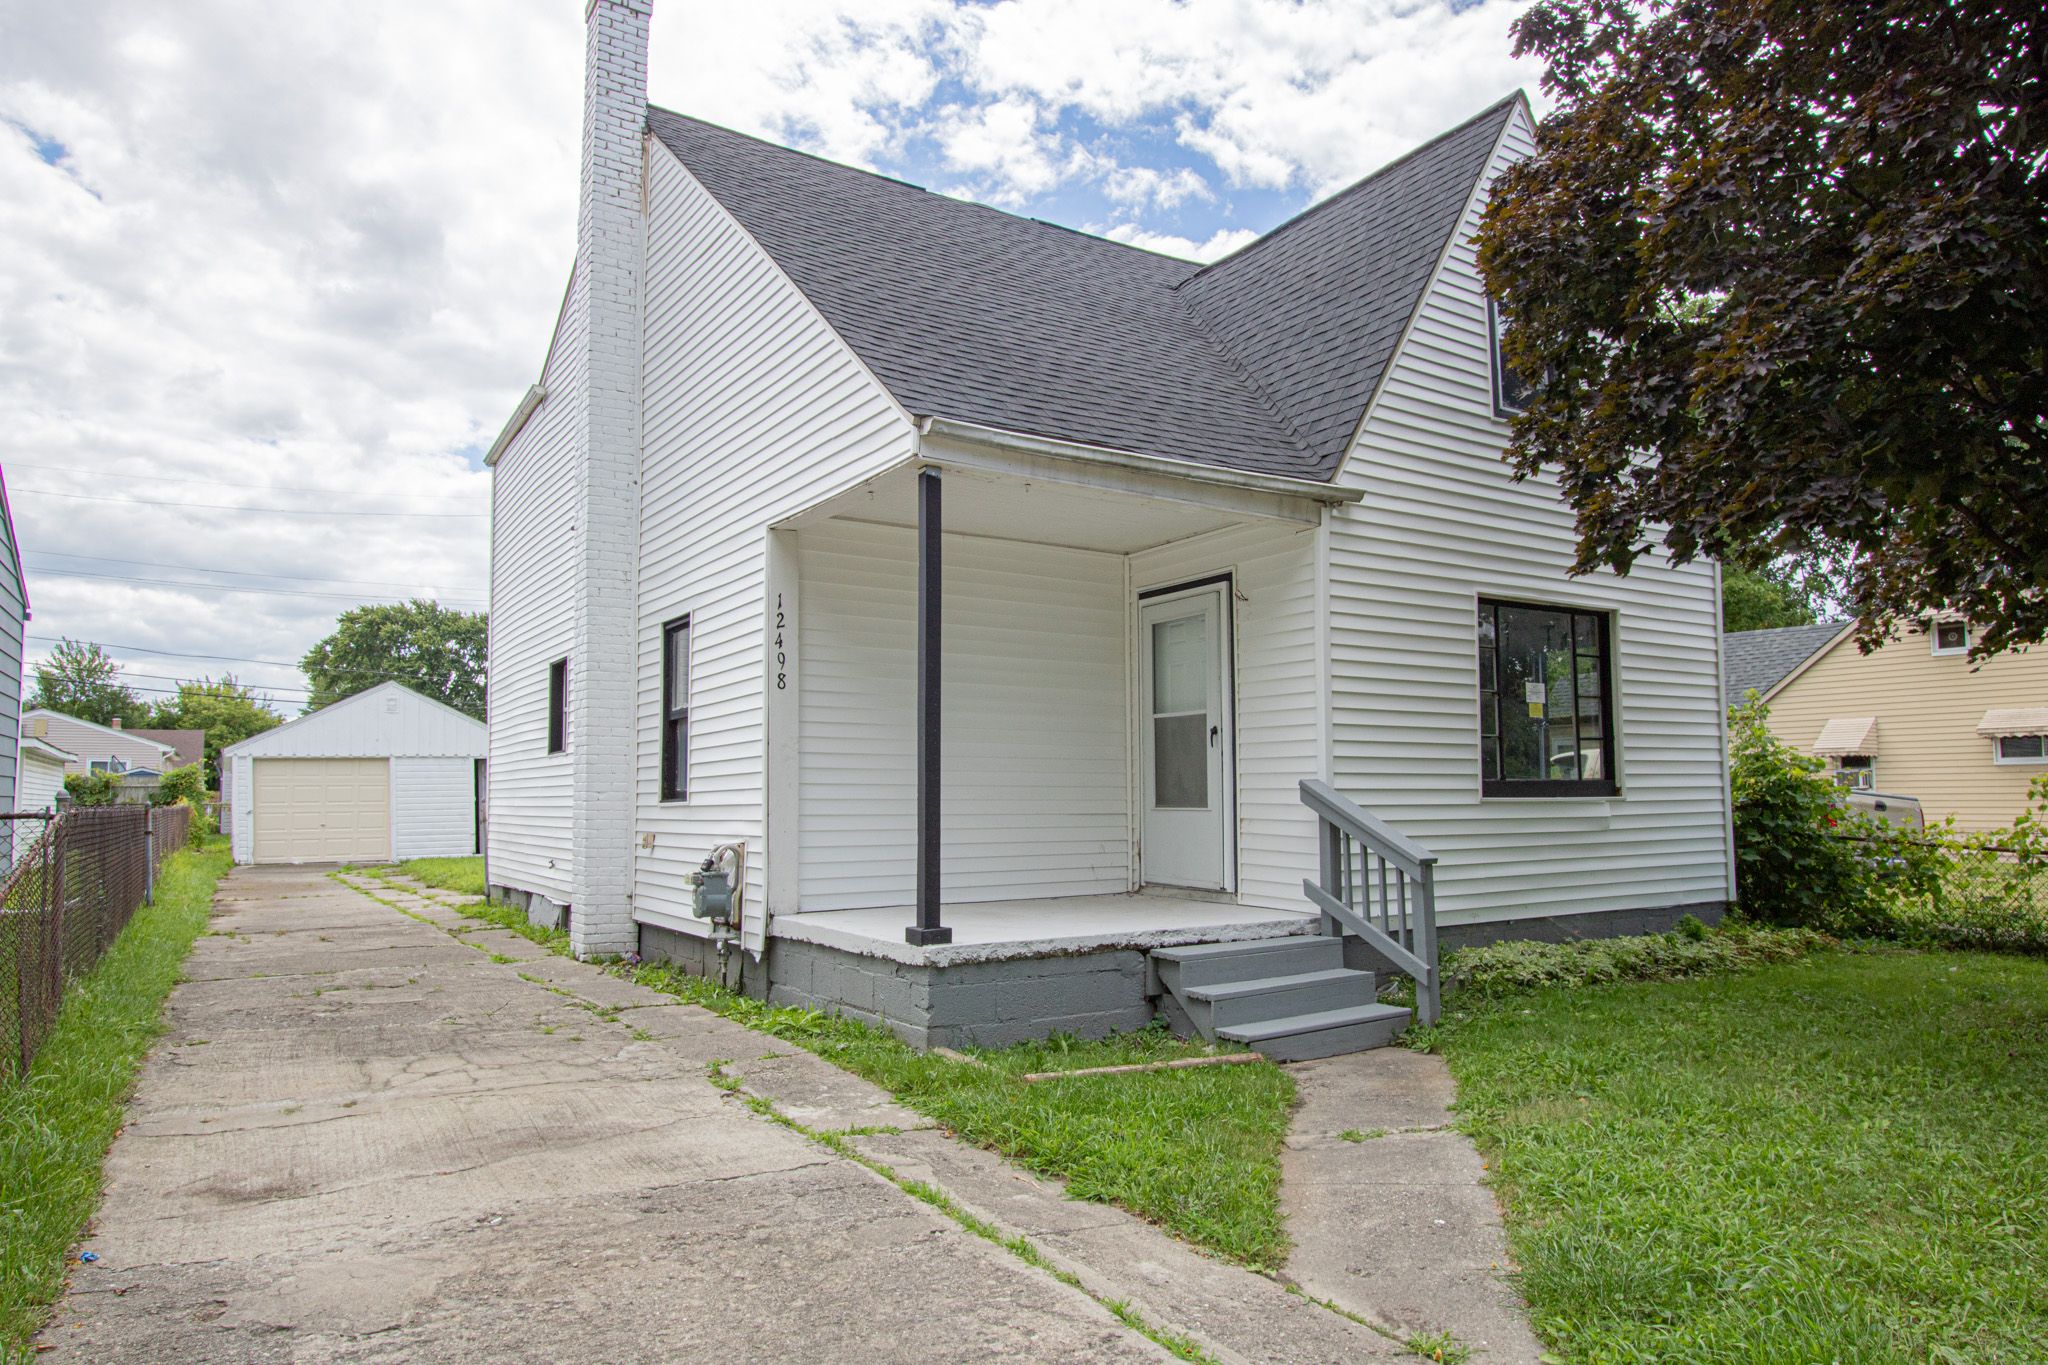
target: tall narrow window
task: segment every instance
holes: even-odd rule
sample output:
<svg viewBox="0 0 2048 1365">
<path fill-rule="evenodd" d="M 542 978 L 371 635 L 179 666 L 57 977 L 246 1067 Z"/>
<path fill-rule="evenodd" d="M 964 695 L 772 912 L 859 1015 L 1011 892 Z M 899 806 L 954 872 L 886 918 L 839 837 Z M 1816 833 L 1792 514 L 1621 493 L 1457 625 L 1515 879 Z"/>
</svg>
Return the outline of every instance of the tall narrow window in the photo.
<svg viewBox="0 0 2048 1365">
<path fill-rule="evenodd" d="M 1478 612 L 1482 794 L 1489 796 L 1589 796 L 1615 793 L 1615 743 L 1610 664 L 1610 624 L 1605 613 L 1482 600 Z"/>
<path fill-rule="evenodd" d="M 565 657 L 550 664 L 548 690 L 548 725 L 547 748 L 549 753 L 560 753 L 566 751 L 567 735 L 567 714 L 568 662 Z"/>
<path fill-rule="evenodd" d="M 1507 321 L 1506 315 L 1490 297 L 1488 303 L 1489 344 L 1495 413 L 1501 416 L 1519 414 L 1525 410 L 1532 386 L 1526 377 L 1516 372 L 1508 365 L 1501 347 Z"/>
<path fill-rule="evenodd" d="M 669 623 L 664 627 L 663 648 L 663 714 L 661 736 L 661 800 L 666 801 L 685 801 L 688 795 L 688 731 L 690 652 L 690 618 L 683 617 Z"/>
</svg>

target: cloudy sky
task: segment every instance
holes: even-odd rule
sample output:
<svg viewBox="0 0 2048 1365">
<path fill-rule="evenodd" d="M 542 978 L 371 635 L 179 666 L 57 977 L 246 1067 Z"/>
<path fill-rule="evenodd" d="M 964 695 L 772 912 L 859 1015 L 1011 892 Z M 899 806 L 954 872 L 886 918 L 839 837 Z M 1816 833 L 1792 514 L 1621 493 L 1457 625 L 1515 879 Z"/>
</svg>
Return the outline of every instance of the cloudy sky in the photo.
<svg viewBox="0 0 2048 1365">
<path fill-rule="evenodd" d="M 538 369 L 573 249 L 582 0 L 0 0 L 0 453 L 33 596 L 31 659 L 64 635 L 107 643 L 147 698 L 197 675 L 236 672 L 294 715 L 306 688 L 293 663 L 347 605 L 419 594 L 478 610 L 486 603 L 488 479 L 479 458 Z M 1507 28 L 1527 0 L 847 0 L 656 0 L 650 67 L 654 102 L 930 187 L 1187 257 L 1217 256 L 1470 114 L 1538 74 L 1509 58 Z"/>
</svg>

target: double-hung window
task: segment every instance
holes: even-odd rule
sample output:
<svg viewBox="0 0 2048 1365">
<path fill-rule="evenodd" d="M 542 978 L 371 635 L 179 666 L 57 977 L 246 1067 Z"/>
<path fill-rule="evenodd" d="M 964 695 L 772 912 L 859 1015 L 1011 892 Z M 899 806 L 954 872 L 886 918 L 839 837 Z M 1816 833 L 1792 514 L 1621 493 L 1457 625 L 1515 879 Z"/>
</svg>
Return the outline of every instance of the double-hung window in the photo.
<svg viewBox="0 0 2048 1365">
<path fill-rule="evenodd" d="M 670 622 L 664 627 L 662 669 L 663 692 L 661 732 L 661 801 L 686 801 L 688 796 L 688 730 L 689 724 L 690 618 L 686 616 Z"/>
<path fill-rule="evenodd" d="M 549 670 L 548 693 L 547 752 L 551 754 L 565 752 L 567 742 L 567 716 L 568 660 L 564 658 L 551 663 Z"/>
<path fill-rule="evenodd" d="M 1611 795 L 1617 790 L 1609 617 L 1601 612 L 1481 599 L 1478 608 L 1478 648 L 1482 795 L 1502 797 L 1587 796 Z"/>
</svg>

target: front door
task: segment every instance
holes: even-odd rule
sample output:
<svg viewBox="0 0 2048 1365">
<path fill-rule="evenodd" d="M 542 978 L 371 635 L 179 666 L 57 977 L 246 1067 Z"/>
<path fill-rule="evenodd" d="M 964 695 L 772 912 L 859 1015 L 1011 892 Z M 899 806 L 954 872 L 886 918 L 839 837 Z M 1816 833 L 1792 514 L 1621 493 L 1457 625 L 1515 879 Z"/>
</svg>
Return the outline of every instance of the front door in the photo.
<svg viewBox="0 0 2048 1365">
<path fill-rule="evenodd" d="M 1140 608 L 1141 772 L 1143 815 L 1141 854 L 1143 880 L 1150 884 L 1228 891 L 1232 872 L 1232 719 L 1230 706 L 1228 583 L 1214 583 L 1146 597 Z"/>
</svg>

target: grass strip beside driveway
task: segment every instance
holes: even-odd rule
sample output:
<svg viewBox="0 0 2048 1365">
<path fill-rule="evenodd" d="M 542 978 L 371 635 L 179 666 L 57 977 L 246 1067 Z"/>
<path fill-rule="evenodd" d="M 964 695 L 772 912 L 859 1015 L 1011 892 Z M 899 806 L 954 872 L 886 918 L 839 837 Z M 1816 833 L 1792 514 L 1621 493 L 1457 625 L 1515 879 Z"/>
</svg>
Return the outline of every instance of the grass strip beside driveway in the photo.
<svg viewBox="0 0 2048 1365">
<path fill-rule="evenodd" d="M 399 871 L 426 885 L 463 894 L 482 897 L 486 894 L 483 859 L 479 856 L 410 859 L 399 864 Z"/>
<path fill-rule="evenodd" d="M 69 983 L 54 1030 L 20 1083 L 0 1086 L 0 1360 L 26 1360 L 32 1355 L 29 1339 L 63 1285 L 65 1256 L 99 1202 L 104 1154 L 116 1134 L 141 1060 L 160 1029 L 162 1004 L 179 977 L 180 965 L 207 921 L 215 884 L 232 863 L 225 839 L 215 837 L 203 851 L 182 851 L 168 860 L 156 884 L 154 903 L 140 908 L 92 972 Z"/>
<path fill-rule="evenodd" d="M 1498 1175 L 1523 1288 L 1540 1333 L 1566 1360 L 2039 1361 L 2048 1357 L 2048 961 L 1967 952 L 1827 953 L 1720 977 L 1534 992 L 1448 1024 L 1432 1035 L 1459 1082 L 1459 1111 Z"/>
<path fill-rule="evenodd" d="M 969 1049 L 975 1060 L 963 1062 L 913 1048 L 887 1030 L 816 1010 L 771 1006 L 665 964 L 610 964 L 620 975 L 806 1049 L 878 1085 L 967 1141 L 1000 1152 L 1037 1173 L 1061 1178 L 1074 1197 L 1116 1204 L 1202 1247 L 1257 1270 L 1277 1271 L 1290 1249 L 1279 1204 L 1280 1153 L 1295 1095 L 1293 1079 L 1270 1062 L 1067 1079 L 1035 1086 L 1021 1081 L 1029 1073 L 1162 1061 L 1213 1054 L 1207 1043 L 1177 1039 L 1160 1026 L 1092 1042 L 1066 1036 L 999 1049 Z M 560 954 L 569 951 L 567 934 L 534 926 L 514 907 L 481 902 L 457 907 L 462 914 L 510 929 Z M 435 885 L 450 886 L 464 871 L 451 867 Z"/>
</svg>

